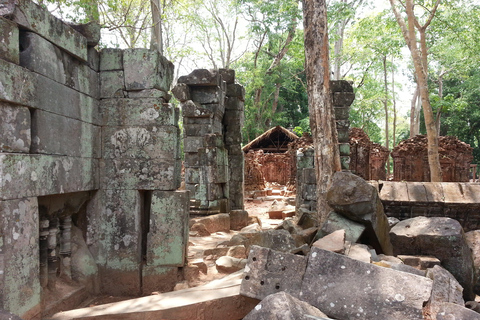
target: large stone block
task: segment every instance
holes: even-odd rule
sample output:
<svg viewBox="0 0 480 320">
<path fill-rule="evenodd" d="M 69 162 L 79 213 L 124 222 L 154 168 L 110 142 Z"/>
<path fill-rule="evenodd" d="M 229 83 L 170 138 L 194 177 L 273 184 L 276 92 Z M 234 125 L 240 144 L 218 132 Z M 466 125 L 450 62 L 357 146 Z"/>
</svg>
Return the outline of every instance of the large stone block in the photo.
<svg viewBox="0 0 480 320">
<path fill-rule="evenodd" d="M 103 159 L 169 159 L 173 162 L 180 157 L 177 148 L 179 132 L 178 128 L 174 126 L 136 126 L 134 127 L 104 127 L 102 131 L 102 137 L 103 141 L 102 145 L 103 155 Z"/>
<path fill-rule="evenodd" d="M 112 71 L 102 71 L 99 76 L 100 80 L 100 98 L 122 98 L 126 95 L 124 94 L 125 88 L 124 75 L 124 71 L 120 70 L 116 70 Z"/>
<path fill-rule="evenodd" d="M 168 92 L 162 90 L 156 89 L 145 89 L 143 90 L 133 91 L 129 91 L 128 93 L 128 97 L 131 98 L 137 99 L 138 98 L 155 98 L 164 103 L 170 102 L 171 96 Z"/>
<path fill-rule="evenodd" d="M 264 299 L 243 319 L 246 320 L 271 319 L 281 320 L 300 319 L 326 319 L 326 315 L 321 311 L 305 302 L 298 299 L 284 292 L 279 292 L 268 296 Z"/>
<path fill-rule="evenodd" d="M 169 61 L 156 50 L 140 49 L 125 49 L 123 55 L 123 63 L 125 74 L 125 85 L 127 90 L 140 90 L 156 88 L 168 92 L 173 79 L 173 74 L 174 68 L 173 64 Z"/>
<path fill-rule="evenodd" d="M 249 252 L 248 259 L 240 289 L 240 294 L 249 297 L 261 300 L 269 295 L 283 291 L 294 296 L 299 297 L 301 286 L 307 263 L 306 257 L 292 254 L 275 251 L 270 249 L 257 246 L 252 246 Z"/>
<path fill-rule="evenodd" d="M 245 89 L 242 85 L 238 84 L 227 84 L 227 88 L 226 95 L 229 97 L 233 97 L 237 98 L 241 101 L 244 101 L 245 97 Z"/>
<path fill-rule="evenodd" d="M 22 199 L 6 201 L 0 201 L 0 230 L 2 243 L 0 250 L 4 260 L 3 281 L 0 285 L 0 290 L 3 294 L 0 298 L 0 303 L 3 309 L 21 316 L 39 305 L 41 301 L 41 291 L 39 271 L 39 249 L 38 245 L 39 233 L 39 218 L 37 198 L 22 198 Z"/>
<path fill-rule="evenodd" d="M 34 86 L 34 95 L 29 106 L 60 115 L 100 126 L 100 118 L 98 104 L 97 100 L 87 95 L 59 83 L 39 74 L 31 73 L 34 78 L 33 80 Z"/>
<path fill-rule="evenodd" d="M 100 135 L 101 137 L 100 127 L 84 122 L 40 110 L 36 110 L 33 114 L 32 121 L 32 142 L 31 153 L 47 154 L 52 155 L 62 155 L 75 157 L 94 158 L 100 158 L 101 150 Z"/>
<path fill-rule="evenodd" d="M 418 217 L 410 219 L 404 220 L 398 223 L 392 228 L 390 233 L 395 255 L 401 254 L 412 255 L 430 255 L 434 256 L 440 260 L 443 267 L 453 274 L 464 289 L 464 298 L 467 300 L 473 300 L 475 296 L 473 292 L 474 283 L 474 265 L 471 251 L 467 244 L 462 228 L 458 221 L 444 217 Z"/>
<path fill-rule="evenodd" d="M 83 158 L 60 156 L 34 155 L 8 154 L 0 154 L 0 176 L 3 178 L 0 182 L 1 191 L 0 198 L 4 200 L 9 199 L 65 193 L 94 190 L 99 188 L 98 169 L 98 160 L 89 158 Z"/>
<path fill-rule="evenodd" d="M 182 83 L 191 86 L 220 86 L 223 80 L 219 72 L 215 70 L 200 69 L 196 69 L 187 76 L 182 76 L 178 79 L 177 83 Z"/>
<path fill-rule="evenodd" d="M 189 153 L 194 153 L 198 152 L 199 149 L 204 147 L 204 138 L 200 136 L 195 136 L 191 137 L 188 136 L 184 137 L 184 152 Z"/>
<path fill-rule="evenodd" d="M 363 224 L 350 220 L 339 214 L 334 212 L 330 212 L 326 220 L 319 231 L 316 237 L 317 239 L 327 235 L 338 230 L 345 230 L 345 240 L 354 243 L 358 241 L 366 228 Z"/>
<path fill-rule="evenodd" d="M 191 87 L 191 100 L 201 104 L 220 104 L 224 107 L 225 92 L 220 89 L 220 87 Z"/>
<path fill-rule="evenodd" d="M 46 39 L 83 61 L 87 62 L 87 41 L 85 37 L 71 27 L 67 25 L 59 19 L 55 17 L 46 9 L 30 1 L 21 1 L 7 0 L 7 5 L 11 8 L 10 12 L 1 12 L 1 14 L 7 16 L 22 27 L 39 34 Z"/>
<path fill-rule="evenodd" d="M 146 256 L 148 266 L 183 266 L 185 262 L 188 243 L 189 200 L 189 195 L 188 191 L 153 191 L 150 212 L 150 221 L 149 230 L 147 238 L 147 248 Z"/>
<path fill-rule="evenodd" d="M 190 124 L 184 126 L 184 131 L 186 136 L 203 136 L 209 134 L 217 133 L 221 133 L 221 128 L 218 129 L 220 130 L 214 131 L 214 126 L 209 124 L 204 125 L 202 124 Z"/>
<path fill-rule="evenodd" d="M 101 35 L 101 25 L 97 22 L 93 21 L 89 21 L 88 23 L 81 24 L 77 24 L 69 23 L 67 24 L 76 30 L 84 36 L 87 40 L 87 44 L 90 48 L 91 47 L 97 46 L 100 41 Z"/>
<path fill-rule="evenodd" d="M 110 48 L 105 48 L 100 51 L 99 71 L 123 70 L 123 51 L 122 49 Z"/>
<path fill-rule="evenodd" d="M 177 177 L 181 175 L 177 163 L 180 159 L 165 161 L 162 159 L 120 159 L 108 160 L 100 160 L 101 183 L 104 188 L 112 189 L 161 190 L 174 190 L 179 187 Z"/>
<path fill-rule="evenodd" d="M 180 104 L 182 111 L 183 117 L 188 118 L 215 118 L 222 119 L 224 112 L 224 110 L 220 104 L 201 104 L 196 101 L 188 100 Z M 202 122 L 198 124 L 203 124 Z"/>
<path fill-rule="evenodd" d="M 8 61 L 19 65 L 19 31 L 17 25 L 9 20 L 0 17 L 0 59 Z"/>
<path fill-rule="evenodd" d="M 377 266 L 349 258 L 345 256 L 313 247 L 308 258 L 308 264 L 302 283 L 301 292 L 298 297 L 321 310 L 331 317 L 339 319 L 360 319 L 379 320 L 390 319 L 394 320 L 413 319 L 423 320 L 423 305 L 428 301 L 432 288 L 432 281 L 424 277 Z M 352 290 L 353 283 L 360 290 Z"/>
<path fill-rule="evenodd" d="M 33 74 L 27 70 L 15 64 L 0 59 L 0 100 L 2 100 L 13 103 L 28 106 L 33 106 L 33 103 L 35 95 L 35 88 L 36 80 Z"/>
<path fill-rule="evenodd" d="M 168 126 L 177 126 L 179 118 L 179 109 L 171 104 L 161 103 L 158 99 L 152 98 L 126 99 L 117 99 L 102 99 L 100 103 L 100 109 L 102 116 L 102 124 L 105 126 L 141 126 L 145 125 Z"/>
<path fill-rule="evenodd" d="M 3 119 L 0 123 L 0 152 L 10 152 L 29 153 L 31 141 L 31 119 L 29 110 L 26 107 L 14 106 L 0 101 L 0 119 Z"/>
</svg>

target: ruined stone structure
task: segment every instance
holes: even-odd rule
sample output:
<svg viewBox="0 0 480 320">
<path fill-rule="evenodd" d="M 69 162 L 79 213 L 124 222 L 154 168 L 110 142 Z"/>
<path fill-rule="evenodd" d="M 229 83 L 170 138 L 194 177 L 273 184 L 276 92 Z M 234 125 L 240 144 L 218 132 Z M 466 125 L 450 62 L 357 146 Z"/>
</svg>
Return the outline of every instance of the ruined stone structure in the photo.
<svg viewBox="0 0 480 320">
<path fill-rule="evenodd" d="M 427 154 L 427 138 L 423 134 L 400 142 L 391 152 L 394 163 L 394 181 L 430 181 L 430 173 Z M 439 145 L 440 163 L 442 168 L 443 182 L 465 182 L 469 181 L 469 176 L 470 164 L 473 159 L 472 148 L 467 144 L 454 137 L 446 136 L 441 136 L 439 139 Z"/>
<path fill-rule="evenodd" d="M 245 89 L 240 85 L 235 83 L 235 75 L 234 70 L 221 69 L 212 71 L 204 69 L 194 70 L 190 75 L 180 77 L 176 86 L 172 91 L 181 104 L 184 128 L 185 180 L 186 189 L 191 191 L 191 212 L 197 214 L 207 214 L 226 213 L 236 209 L 243 209 L 243 154 L 241 150 L 242 131 L 244 116 L 244 103 Z"/>
<path fill-rule="evenodd" d="M 179 110 L 169 103 L 168 91 L 172 80 L 173 65 L 157 52 L 143 49 L 127 50 L 104 49 L 100 54 L 93 48 L 99 41 L 99 26 L 76 27 L 81 33 L 50 15 L 47 11 L 31 2 L 11 0 L 0 4 L 0 294 L 0 307 L 28 319 L 38 319 L 48 308 L 50 312 L 70 298 L 80 300 L 89 292 L 117 295 L 136 295 L 172 289 L 177 279 L 177 273 L 184 264 L 188 241 L 189 191 L 177 191 L 180 184 L 180 133 L 178 125 Z M 56 291 L 64 280 L 71 294 Z"/>
<path fill-rule="evenodd" d="M 331 81 L 330 85 L 331 89 L 335 116 L 336 127 L 338 135 L 338 139 L 342 170 L 348 170 L 350 166 L 350 155 L 349 132 L 350 125 L 349 116 L 350 105 L 353 103 L 355 96 L 353 89 L 350 83 L 341 79 L 340 81 Z M 296 177 L 296 206 L 297 210 L 301 208 L 307 211 L 316 211 L 316 183 L 314 161 L 314 151 L 312 146 L 307 146 L 298 149 L 296 163 L 297 168 Z"/>
<path fill-rule="evenodd" d="M 386 173 L 385 166 L 390 153 L 388 149 L 376 143 L 373 143 L 362 129 L 356 128 L 351 128 L 349 133 L 350 139 L 350 155 L 351 159 L 350 166 L 350 171 L 358 175 L 366 180 L 386 180 Z"/>
</svg>

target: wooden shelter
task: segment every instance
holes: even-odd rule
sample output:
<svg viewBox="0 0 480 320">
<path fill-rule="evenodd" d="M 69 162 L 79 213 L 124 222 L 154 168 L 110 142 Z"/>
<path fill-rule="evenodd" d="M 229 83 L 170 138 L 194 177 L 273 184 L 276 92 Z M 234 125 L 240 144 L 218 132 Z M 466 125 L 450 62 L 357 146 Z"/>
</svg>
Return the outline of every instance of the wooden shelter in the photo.
<svg viewBox="0 0 480 320">
<path fill-rule="evenodd" d="M 288 143 L 295 141 L 300 137 L 281 126 L 277 126 L 268 130 L 264 133 L 253 140 L 245 146 L 244 145 L 243 150 L 246 154 L 251 150 L 256 151 L 261 150 L 265 153 L 285 153 L 288 149 Z"/>
</svg>

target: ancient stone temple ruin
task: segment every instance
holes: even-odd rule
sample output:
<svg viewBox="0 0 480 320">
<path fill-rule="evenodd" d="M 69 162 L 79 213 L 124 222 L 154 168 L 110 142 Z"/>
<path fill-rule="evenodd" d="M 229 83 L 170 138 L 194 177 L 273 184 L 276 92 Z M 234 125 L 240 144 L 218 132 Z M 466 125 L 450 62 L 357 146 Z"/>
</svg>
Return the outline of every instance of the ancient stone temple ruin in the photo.
<svg viewBox="0 0 480 320">
<path fill-rule="evenodd" d="M 420 135 L 401 142 L 391 152 L 394 163 L 394 181 L 430 181 L 430 172 L 428 163 L 427 148 L 427 137 L 424 135 Z M 455 137 L 447 136 L 441 136 L 439 139 L 439 153 L 442 172 L 444 182 L 468 182 L 469 178 L 470 164 L 473 159 L 472 148 L 467 144 L 459 140 Z"/>
</svg>

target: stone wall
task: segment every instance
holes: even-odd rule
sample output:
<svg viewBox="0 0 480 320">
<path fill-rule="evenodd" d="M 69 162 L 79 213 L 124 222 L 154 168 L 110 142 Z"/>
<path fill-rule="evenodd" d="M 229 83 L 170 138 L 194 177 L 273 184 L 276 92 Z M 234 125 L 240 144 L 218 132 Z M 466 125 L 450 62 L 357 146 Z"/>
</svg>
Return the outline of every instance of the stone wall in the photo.
<svg viewBox="0 0 480 320">
<path fill-rule="evenodd" d="M 134 295 L 173 288 L 179 267 L 183 266 L 188 238 L 188 192 L 177 191 L 180 181 L 180 133 L 178 125 L 179 110 L 170 104 L 168 94 L 173 72 L 173 65 L 155 51 L 104 49 L 100 55 L 94 48 L 99 39 L 99 27 L 94 25 L 70 27 L 31 2 L 10 0 L 0 4 L 0 274 L 0 308 L 19 315 L 26 319 L 38 319 L 46 309 L 61 302 L 67 296 L 56 291 L 59 281 L 73 281 L 84 291 Z"/>
<path fill-rule="evenodd" d="M 186 76 L 179 77 L 177 86 L 173 89 L 174 95 L 181 103 L 184 131 L 185 177 L 185 186 L 191 193 L 191 212 L 197 214 L 229 213 L 231 209 L 243 209 L 243 153 L 241 149 L 241 130 L 244 118 L 244 98 L 245 92 L 243 87 L 235 83 L 235 75 L 234 70 L 221 69 L 217 70 L 198 69 Z"/>
<path fill-rule="evenodd" d="M 340 155 L 342 170 L 348 170 L 350 165 L 350 155 L 349 132 L 350 125 L 349 116 L 350 105 L 353 103 L 355 96 L 351 84 L 343 80 L 338 81 L 331 81 L 331 90 L 334 109 L 336 126 L 338 137 Z M 316 212 L 316 183 L 314 161 L 314 149 L 310 146 L 301 147 L 297 150 L 296 159 L 296 165 L 297 169 L 296 176 L 296 206 L 297 210 L 310 212 Z"/>
</svg>

